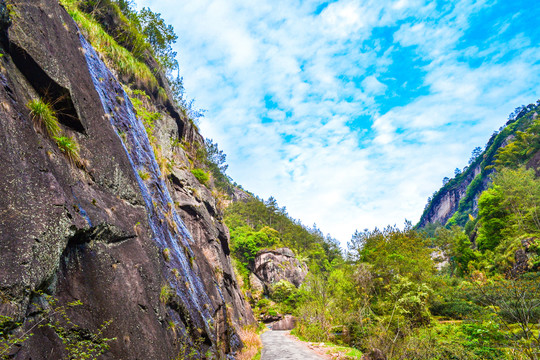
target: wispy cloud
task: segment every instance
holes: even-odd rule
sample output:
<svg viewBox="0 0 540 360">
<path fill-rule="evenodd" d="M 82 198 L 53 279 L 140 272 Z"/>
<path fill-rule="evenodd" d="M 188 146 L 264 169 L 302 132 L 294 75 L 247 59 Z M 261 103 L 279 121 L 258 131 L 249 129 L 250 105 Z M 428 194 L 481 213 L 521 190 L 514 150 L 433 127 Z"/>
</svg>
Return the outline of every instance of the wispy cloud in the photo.
<svg viewBox="0 0 540 360">
<path fill-rule="evenodd" d="M 149 6 L 173 24 L 180 37 L 177 49 L 188 95 L 195 98 L 198 106 L 208 110 L 201 122 L 202 134 L 216 140 L 228 155 L 229 175 L 248 189 L 264 197 L 275 196 L 291 215 L 308 224 L 314 223 L 345 243 L 356 229 L 418 220 L 428 196 L 439 187 L 444 176 L 452 176 L 454 167 L 464 167 L 472 148 L 484 143 L 514 107 L 536 100 L 540 95 L 540 32 L 526 20 L 540 17 L 538 8 L 532 0 L 521 0 L 524 13 L 511 12 L 506 0 L 437 2 L 417 0 L 380 1 L 296 1 L 200 0 L 179 4 L 176 0 L 138 0 L 139 6 Z"/>
</svg>

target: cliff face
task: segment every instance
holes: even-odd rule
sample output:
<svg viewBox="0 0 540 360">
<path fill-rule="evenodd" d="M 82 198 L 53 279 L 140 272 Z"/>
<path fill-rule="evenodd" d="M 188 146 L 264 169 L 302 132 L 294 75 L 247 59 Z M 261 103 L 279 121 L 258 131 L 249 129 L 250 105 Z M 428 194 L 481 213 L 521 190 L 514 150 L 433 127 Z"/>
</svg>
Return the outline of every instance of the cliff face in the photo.
<svg viewBox="0 0 540 360">
<path fill-rule="evenodd" d="M 467 189 L 475 178 L 481 173 L 480 165 L 478 165 L 468 173 L 461 182 L 457 183 L 456 186 L 447 189 L 443 188 L 436 201 L 433 201 L 429 209 L 422 217 L 418 226 L 423 227 L 430 223 L 436 223 L 445 224 L 454 214 L 459 208 L 460 201 L 466 196 Z M 474 197 L 473 212 L 477 212 L 479 194 L 487 188 L 487 180 L 482 186 L 478 188 L 477 193 Z"/>
<path fill-rule="evenodd" d="M 469 219 L 469 215 L 477 216 L 478 208 L 478 200 L 482 192 L 488 188 L 490 181 L 490 176 L 495 170 L 497 152 L 501 149 L 514 142 L 517 133 L 523 135 L 537 117 L 539 107 L 538 103 L 522 107 L 522 109 L 515 119 L 510 120 L 500 131 L 493 134 L 485 149 L 463 172 L 452 179 L 434 194 L 433 198 L 427 205 L 417 226 L 423 227 L 429 224 L 439 223 L 443 225 L 450 223 L 464 226 Z M 506 165 L 517 166 L 523 165 L 529 168 L 534 168 L 538 173 L 538 165 L 540 157 L 540 152 L 535 144 L 529 144 L 521 151 L 516 151 L 511 160 L 512 164 Z"/>
<path fill-rule="evenodd" d="M 170 102 L 155 105 L 162 115 L 156 126 L 156 136 L 164 155 L 175 159 L 167 177 L 162 173 L 147 135 L 123 87 L 86 41 L 69 15 L 55 0 L 27 1 L 9 1 L 9 7 L 1 6 L 0 111 L 0 272 L 0 314 L 20 322 L 26 330 L 43 317 L 33 303 L 45 304 L 46 295 L 53 296 L 62 305 L 79 299 L 84 305 L 68 309 L 69 316 L 82 330 L 96 331 L 105 321 L 113 320 L 103 335 L 116 338 L 104 358 L 126 359 L 221 358 L 233 353 L 242 346 L 236 329 L 255 320 L 236 282 L 229 258 L 228 235 L 210 191 L 196 180 L 186 166 L 188 158 L 182 149 L 171 145 L 171 139 L 202 143 L 202 138 L 190 122 L 183 118 Z M 80 161 L 71 161 L 47 132 L 33 119 L 27 106 L 30 101 L 39 98 L 49 100 L 57 114 L 62 133 L 78 142 Z M 32 329 L 34 334 L 20 346 L 10 350 L 16 359 L 62 358 L 65 354 L 64 345 L 49 327 Z M 12 22 L 8 29 L 7 10 Z M 85 332 L 77 330 L 72 336 Z"/>
</svg>

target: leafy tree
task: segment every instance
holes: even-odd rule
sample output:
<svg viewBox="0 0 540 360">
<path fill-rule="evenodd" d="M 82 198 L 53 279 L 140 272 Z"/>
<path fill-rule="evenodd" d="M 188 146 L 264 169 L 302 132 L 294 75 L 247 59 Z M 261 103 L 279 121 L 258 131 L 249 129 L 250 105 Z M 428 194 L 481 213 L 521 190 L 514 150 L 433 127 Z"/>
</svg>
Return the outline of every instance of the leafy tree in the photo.
<svg viewBox="0 0 540 360">
<path fill-rule="evenodd" d="M 397 276 L 404 276 L 414 280 L 422 280 L 427 278 L 434 270 L 434 265 L 430 255 L 431 251 L 427 246 L 427 240 L 420 234 L 412 228 L 410 222 L 406 222 L 405 228 L 401 231 L 399 228 L 389 226 L 382 231 L 377 229 L 372 231 L 356 232 L 348 246 L 348 250 L 353 259 L 368 263 L 373 266 L 372 270 L 376 277 L 380 278 L 382 282 L 387 284 Z"/>
<path fill-rule="evenodd" d="M 472 244 L 469 238 L 460 227 L 455 225 L 450 228 L 452 229 L 443 228 L 439 228 L 436 234 L 437 244 L 442 251 L 449 257 L 451 266 L 450 273 L 460 276 L 466 276 L 469 272 L 469 263 L 477 259 L 477 255 L 472 248 Z"/>
<path fill-rule="evenodd" d="M 142 32 L 152 47 L 159 62 L 167 72 L 169 75 L 173 71 L 178 71 L 178 63 L 176 59 L 177 52 L 173 51 L 172 46 L 176 41 L 178 37 L 175 33 L 172 25 L 167 25 L 161 17 L 159 13 L 152 12 L 149 8 L 143 8 L 137 15 L 138 24 Z"/>
<path fill-rule="evenodd" d="M 469 160 L 469 165 L 473 163 L 482 153 L 482 148 L 480 147 L 475 147 L 472 152 L 471 157 Z"/>
<path fill-rule="evenodd" d="M 520 274 L 506 279 L 500 278 L 487 282 L 476 282 L 476 288 L 479 294 L 480 301 L 491 311 L 494 313 L 498 321 L 506 331 L 502 332 L 513 348 L 530 360 L 538 360 L 540 353 L 540 338 L 538 337 L 540 314 L 540 282 L 537 274 Z"/>
<path fill-rule="evenodd" d="M 508 219 L 508 212 L 502 205 L 504 195 L 500 186 L 494 185 L 493 187 L 483 192 L 479 199 L 479 216 L 481 226 L 479 230 L 479 235 L 477 241 L 477 246 L 480 251 L 493 250 L 499 244 L 503 237 L 503 230 L 505 229 Z"/>
</svg>

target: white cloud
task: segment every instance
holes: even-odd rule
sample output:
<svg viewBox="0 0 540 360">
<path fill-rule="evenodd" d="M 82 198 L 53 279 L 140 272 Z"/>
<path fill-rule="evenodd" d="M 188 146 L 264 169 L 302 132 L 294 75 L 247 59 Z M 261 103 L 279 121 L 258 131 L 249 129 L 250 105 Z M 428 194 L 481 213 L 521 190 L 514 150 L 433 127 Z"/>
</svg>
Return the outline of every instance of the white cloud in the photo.
<svg viewBox="0 0 540 360">
<path fill-rule="evenodd" d="M 188 95 L 195 98 L 198 106 L 208 110 L 201 122 L 202 135 L 215 139 L 228 155 L 229 174 L 246 188 L 266 198 L 272 195 L 295 217 L 307 224 L 317 223 L 319 227 L 345 243 L 356 229 L 402 223 L 405 218 L 417 222 L 428 196 L 439 187 L 444 176 L 453 176 L 453 168 L 464 166 L 472 149 L 484 143 L 514 107 L 537 99 L 540 80 L 540 51 L 525 34 L 517 34 L 510 43 L 499 42 L 497 38 L 489 39 L 488 46 L 476 44 L 460 49 L 471 19 L 487 6 L 484 1 L 462 0 L 437 8 L 435 2 L 418 0 L 370 1 L 339 0 L 331 3 L 318 16 L 314 12 L 320 2 L 291 1 L 203 0 L 183 2 L 181 8 L 175 0 L 138 0 L 139 4 L 160 12 L 179 34 L 178 54 Z M 428 92 L 383 112 L 382 106 L 396 90 L 388 73 L 395 61 L 394 54 L 405 47 L 413 49 L 415 58 L 422 59 L 423 79 L 418 79 Z M 373 30 L 392 26 L 389 45 L 372 36 Z M 494 24 L 494 33 L 510 31 L 505 21 Z M 481 66 L 471 67 L 466 60 L 481 58 Z M 271 96 L 275 106 L 266 110 L 265 97 Z M 360 123 L 359 118 L 372 116 L 372 122 Z M 263 123 L 262 117 L 272 119 L 271 123 Z"/>
</svg>

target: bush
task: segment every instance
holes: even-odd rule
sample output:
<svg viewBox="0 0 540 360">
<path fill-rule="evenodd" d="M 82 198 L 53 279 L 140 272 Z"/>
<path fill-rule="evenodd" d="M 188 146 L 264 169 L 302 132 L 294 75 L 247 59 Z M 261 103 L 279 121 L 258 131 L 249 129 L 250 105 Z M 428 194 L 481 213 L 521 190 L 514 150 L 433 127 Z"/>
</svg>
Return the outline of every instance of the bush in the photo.
<svg viewBox="0 0 540 360">
<path fill-rule="evenodd" d="M 198 168 L 194 169 L 192 169 L 191 172 L 197 179 L 201 184 L 205 184 L 208 182 L 209 178 L 209 174 L 203 170 Z"/>
<path fill-rule="evenodd" d="M 480 313 L 482 309 L 481 307 L 473 303 L 458 299 L 458 300 L 443 301 L 439 302 L 434 302 L 429 308 L 432 315 L 436 316 L 440 316 L 453 319 L 465 319 L 470 318 Z"/>
<path fill-rule="evenodd" d="M 271 291 L 271 297 L 274 301 L 279 302 L 283 302 L 296 293 L 297 290 L 295 286 L 288 281 L 283 279 L 273 285 Z"/>
</svg>

